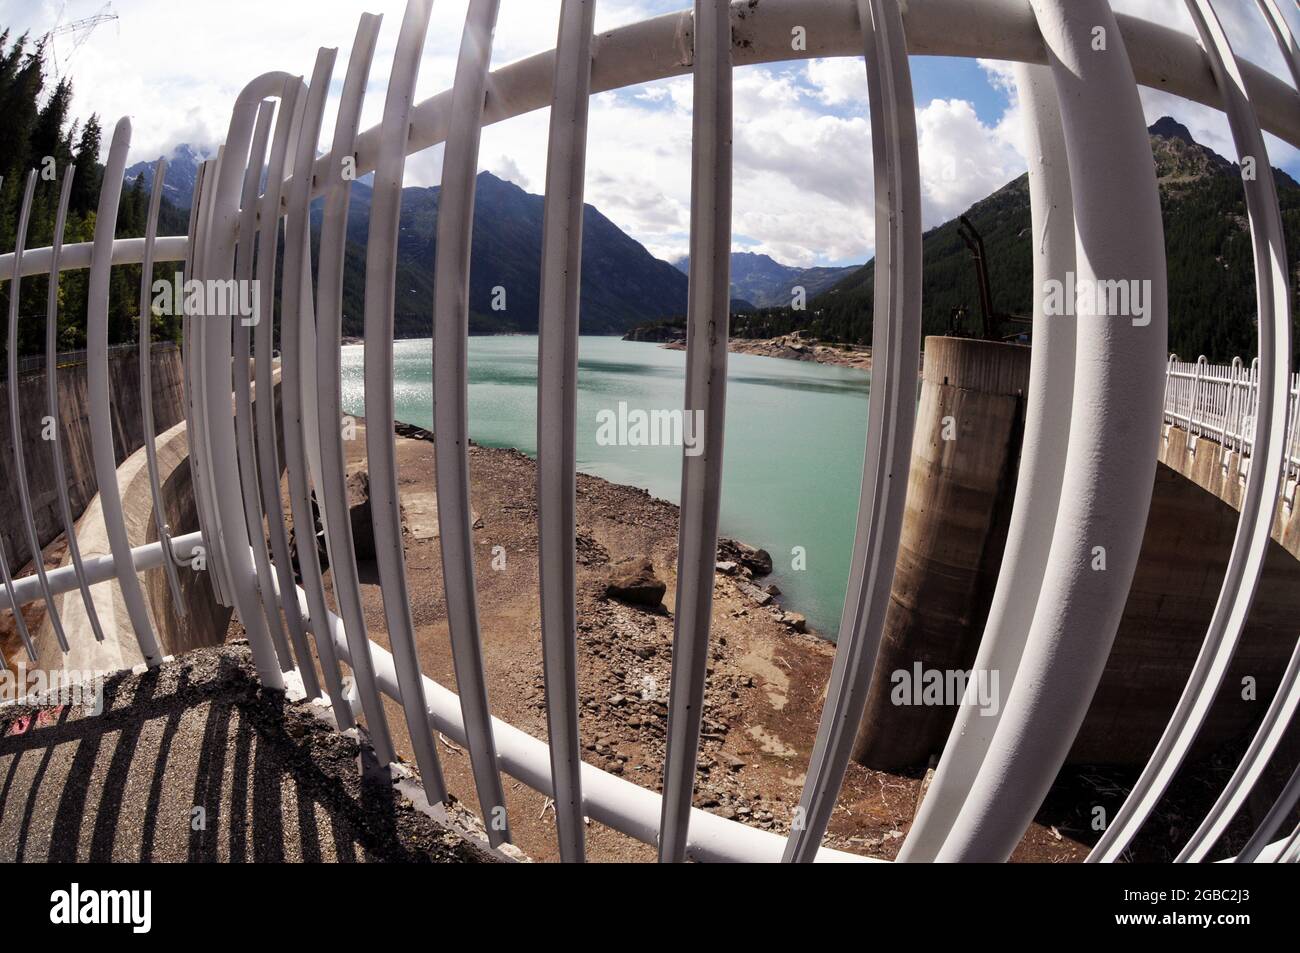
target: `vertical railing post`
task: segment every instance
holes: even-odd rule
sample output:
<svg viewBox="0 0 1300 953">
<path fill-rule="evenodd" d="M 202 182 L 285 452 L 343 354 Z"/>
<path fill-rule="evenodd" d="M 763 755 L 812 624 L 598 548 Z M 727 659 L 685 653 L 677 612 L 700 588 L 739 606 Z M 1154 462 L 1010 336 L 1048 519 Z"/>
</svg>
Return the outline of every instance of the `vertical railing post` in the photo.
<svg viewBox="0 0 1300 953">
<path fill-rule="evenodd" d="M 1268 377 L 1268 387 L 1259 392 L 1256 372 L 1252 368 L 1259 418 L 1250 441 L 1251 466 L 1240 506 L 1240 515 L 1221 588 L 1199 652 L 1183 692 L 1152 755 L 1117 816 L 1103 833 L 1088 860 L 1116 861 L 1165 792 L 1191 748 L 1219 692 L 1243 631 L 1264 565 L 1280 489 L 1289 371 L 1291 316 L 1286 279 L 1286 255 L 1277 193 L 1263 138 L 1232 48 L 1209 0 L 1185 0 L 1220 91 L 1238 155 L 1256 157 L 1260 166 L 1257 177 L 1243 179 L 1253 249 L 1259 318 L 1259 355 L 1252 367 L 1261 367 Z M 1267 763 L 1267 756 L 1256 764 L 1245 761 L 1185 850 L 1200 859 L 1218 837 L 1213 824 L 1221 819 L 1224 827 L 1236 809 L 1228 807 L 1238 792 L 1235 785 Z M 1300 643 L 1291 667 L 1300 666 Z M 1258 448 L 1264 459 L 1254 460 Z"/>
<path fill-rule="evenodd" d="M 146 223 L 145 246 L 142 259 L 138 327 L 138 350 L 142 431 L 156 530 L 165 554 L 164 569 L 177 617 L 184 618 L 188 610 L 182 593 L 175 559 L 171 553 L 171 534 L 162 495 L 156 448 L 156 436 L 152 398 L 152 318 L 151 295 L 154 249 L 157 234 L 158 218 L 167 167 L 167 159 L 160 158 L 155 165 Z"/>
<path fill-rule="evenodd" d="M 259 676 L 266 688 L 284 689 L 283 674 L 258 589 L 259 585 L 246 505 L 249 496 L 242 492 L 241 465 L 251 463 L 240 459 L 232 401 L 234 389 L 232 369 L 234 308 L 228 300 L 203 318 L 200 336 L 203 340 L 204 388 L 208 412 L 207 431 L 212 457 L 209 462 L 213 478 L 212 491 L 226 563 L 231 576 L 231 594 L 237 615 L 247 633 Z M 291 77 L 282 72 L 268 72 L 255 78 L 242 88 L 232 109 L 226 137 L 224 157 L 212 193 L 210 229 L 202 260 L 205 279 L 224 281 L 237 278 L 236 257 L 241 198 L 249 164 L 261 161 L 250 156 L 251 144 L 264 96 L 280 92 Z M 260 579 L 269 584 L 269 573 L 265 569 Z"/>
<path fill-rule="evenodd" d="M 53 459 L 53 476 L 69 558 L 77 580 L 85 612 L 95 638 L 99 642 L 104 642 L 104 633 L 87 577 L 78 539 L 69 493 L 62 443 L 63 439 L 58 388 L 58 304 L 61 276 L 60 267 L 63 242 L 71 191 L 75 173 L 75 165 L 69 164 L 65 171 L 57 209 L 52 240 L 46 314 L 45 369 L 47 414 L 55 423 L 55 431 L 50 442 Z"/>
<path fill-rule="evenodd" d="M 696 420 L 697 447 L 684 449 L 681 481 L 675 618 L 659 851 L 660 862 L 684 862 L 695 779 L 705 688 L 720 505 L 725 416 L 727 349 L 729 329 L 732 148 L 732 83 L 730 5 L 695 0 L 693 22 L 693 89 L 691 214 L 687 325 L 685 414 Z"/>
<path fill-rule="evenodd" d="M 242 501 L 255 574 L 257 600 L 282 673 L 294 670 L 294 659 L 286 638 L 279 606 L 274 594 L 267 548 L 253 434 L 253 415 L 251 385 L 251 321 L 262 319 L 260 303 L 249 294 L 253 303 L 253 314 L 237 314 L 233 319 L 232 364 L 235 411 L 235 442 Z M 259 104 L 239 201 L 237 243 L 234 275 L 239 288 L 247 287 L 253 279 L 259 192 L 276 105 L 275 99 L 265 99 Z M 267 391 L 258 398 L 273 400 L 274 394 Z M 284 86 L 293 81 L 286 77 Z"/>
<path fill-rule="evenodd" d="M 317 489 L 327 541 L 334 592 L 349 641 L 351 664 L 371 741 L 380 764 L 388 764 L 396 757 L 383 703 L 375 681 L 360 589 L 348 501 L 345 451 L 343 446 L 340 365 L 343 280 L 348 208 L 356 133 L 381 19 L 372 13 L 361 15 L 341 92 L 331 154 L 335 158 L 324 183 L 325 199 L 320 234 L 316 311 L 315 378 L 316 432 L 320 457 Z M 390 428 L 391 421 L 371 419 L 369 425 Z"/>
<path fill-rule="evenodd" d="M 916 410 L 921 330 L 921 193 L 914 103 L 902 16 L 898 0 L 858 0 L 858 14 L 865 52 L 872 134 L 876 249 L 874 300 L 872 393 L 868 411 L 867 440 L 852 561 L 833 667 L 809 769 L 784 856 L 785 861 L 812 862 L 829 825 L 867 699 L 887 609 L 902 528 Z"/>
<path fill-rule="evenodd" d="M 288 493 L 295 534 L 297 561 L 306 598 L 308 624 L 314 637 L 337 726 L 343 731 L 355 726 L 355 714 L 345 694 L 339 662 L 331 636 L 317 544 L 305 434 L 303 399 L 303 324 L 312 319 L 310 304 L 310 202 L 312 170 L 337 49 L 320 49 L 316 59 L 292 154 L 292 174 L 285 202 L 285 230 L 281 303 L 281 342 L 282 364 L 281 397 Z"/>
<path fill-rule="evenodd" d="M 503 788 L 499 774 L 483 661 L 474 568 L 468 457 L 468 375 L 467 364 L 470 256 L 478 153 L 491 52 L 499 0 L 470 0 L 457 62 L 443 164 L 436 237 L 433 338 L 433 395 L 436 491 L 445 597 L 455 673 L 466 725 L 475 784 L 491 844 L 496 846 L 511 839 Z"/>
<path fill-rule="evenodd" d="M 276 273 L 280 243 L 285 172 L 290 153 L 295 149 L 307 98 L 305 85 L 300 75 L 285 84 L 268 162 L 266 188 L 259 206 L 256 268 L 262 320 L 253 329 L 254 378 L 258 399 L 254 406 L 258 478 L 280 604 L 288 628 L 305 694 L 312 699 L 320 696 L 321 689 L 307 636 L 307 622 L 297 599 L 285 595 L 294 593 L 294 582 L 281 489 L 281 469 L 277 432 L 274 370 L 273 363 Z M 289 326 L 282 320 L 282 329 Z"/>
<path fill-rule="evenodd" d="M 406 572 L 395 439 L 392 423 L 395 418 L 393 344 L 396 271 L 405 158 L 415 86 L 428 29 L 433 0 L 409 0 L 399 32 L 384 108 L 380 146 L 373 183 L 366 260 L 364 399 L 367 418 L 366 437 L 375 553 L 386 622 L 410 741 L 427 795 L 431 801 L 446 801 L 448 794 L 440 760 L 428 723 L 427 702 L 421 672 Z"/>
<path fill-rule="evenodd" d="M 29 172 L 20 209 L 13 256 L 13 269 L 9 286 L 9 311 L 7 360 L 9 404 L 13 461 L 22 519 L 25 527 L 32 564 L 58 644 L 65 654 L 69 647 L 61 618 L 48 582 L 43 551 L 36 526 L 26 466 L 26 455 L 22 437 L 20 397 L 17 361 L 19 344 L 18 327 L 21 292 L 21 269 L 38 171 L 34 169 Z M 21 635 L 29 635 L 24 624 L 18 628 Z M 21 618 L 21 609 L 15 611 L 15 619 Z"/>
<path fill-rule="evenodd" d="M 585 831 L 581 782 L 576 637 L 576 410 L 586 141 L 595 0 L 564 0 L 560 15 L 549 131 L 541 262 L 538 361 L 537 445 L 538 449 L 538 570 L 548 731 L 559 850 L 563 862 L 582 862 L 585 858 Z"/>
<path fill-rule="evenodd" d="M 1198 358 L 1192 388 L 1193 392 L 1190 429 L 1192 433 L 1198 436 L 1201 435 L 1205 417 L 1204 408 L 1205 401 L 1203 387 L 1204 371 L 1208 365 L 1206 356 L 1202 354 Z"/>
<path fill-rule="evenodd" d="M 108 330 L 109 284 L 114 236 L 131 133 L 131 121 L 124 117 L 116 124 L 102 178 L 94 237 L 94 248 L 87 290 L 88 409 L 92 439 L 92 450 L 104 523 L 124 602 L 144 660 L 151 667 L 160 665 L 162 657 L 140 584 L 132 563 L 118 480 L 111 411 L 111 397 L 108 372 Z"/>
<path fill-rule="evenodd" d="M 1020 466 L 1001 569 L 972 672 L 999 672 L 995 712 L 1000 713 L 1013 685 L 1038 600 L 1058 512 L 1068 444 L 1076 346 L 1076 322 L 1073 315 L 1048 313 L 1044 303 L 1054 282 L 1065 283 L 1075 268 L 1074 216 L 1068 162 L 1055 83 L 1049 67 L 1017 64 L 1015 77 L 1025 122 L 1033 243 L 1033 344 Z M 930 861 L 936 855 L 955 820 L 994 735 L 998 720 L 968 692 L 961 700 L 943 754 L 899 854 L 899 861 Z M 1173 375 L 1175 356 L 1166 363 L 1166 403 L 1179 382 Z"/>
<path fill-rule="evenodd" d="M 1017 674 L 993 739 L 959 817 L 937 857 L 941 861 L 1005 861 L 1020 840 L 1068 754 L 1106 664 L 1127 598 L 1139 553 L 1153 489 L 1161 421 L 1161 363 L 1166 359 L 1167 321 L 1166 267 L 1159 194 L 1146 124 L 1129 54 L 1109 3 L 1104 0 L 1030 0 L 1057 84 L 1075 206 L 1077 279 L 1080 285 L 1119 280 L 1140 283 L 1147 291 L 1143 313 L 1110 313 L 1104 308 L 1080 309 L 1077 318 L 1076 374 L 1062 499 L 1038 604 Z M 1094 45 L 1098 30 L 1108 38 L 1104 50 Z"/>
</svg>

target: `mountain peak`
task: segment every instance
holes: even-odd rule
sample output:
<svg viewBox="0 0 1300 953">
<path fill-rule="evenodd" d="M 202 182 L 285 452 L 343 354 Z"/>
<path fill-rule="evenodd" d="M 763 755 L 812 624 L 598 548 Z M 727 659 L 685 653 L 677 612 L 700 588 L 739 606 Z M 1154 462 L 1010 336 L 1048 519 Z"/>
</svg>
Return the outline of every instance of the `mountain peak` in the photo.
<svg viewBox="0 0 1300 953">
<path fill-rule="evenodd" d="M 1163 116 L 1147 129 L 1150 135 L 1157 136 L 1168 139 L 1178 139 L 1190 145 L 1197 145 L 1187 127 L 1170 116 Z"/>
<path fill-rule="evenodd" d="M 166 155 L 158 158 L 166 158 L 168 163 L 164 181 L 164 194 L 170 203 L 180 209 L 189 209 L 199 167 L 208 154 L 202 147 L 197 147 L 187 141 L 173 146 Z M 131 182 L 143 175 L 145 188 L 151 188 L 157 159 L 135 163 L 126 170 L 126 179 Z"/>
<path fill-rule="evenodd" d="M 1187 183 L 1209 176 L 1230 175 L 1235 173 L 1233 164 L 1213 150 L 1195 141 L 1186 126 L 1169 116 L 1164 116 L 1148 128 L 1158 179 L 1163 186 L 1181 188 Z"/>
<path fill-rule="evenodd" d="M 788 304 L 794 285 L 803 286 L 809 295 L 814 295 L 828 288 L 841 278 L 855 271 L 858 266 L 841 267 L 819 266 L 809 268 L 784 264 L 763 253 L 739 251 L 732 251 L 730 258 L 732 301 L 740 301 L 748 308 L 765 308 Z M 671 264 L 683 273 L 689 274 L 689 256 L 683 256 Z"/>
</svg>

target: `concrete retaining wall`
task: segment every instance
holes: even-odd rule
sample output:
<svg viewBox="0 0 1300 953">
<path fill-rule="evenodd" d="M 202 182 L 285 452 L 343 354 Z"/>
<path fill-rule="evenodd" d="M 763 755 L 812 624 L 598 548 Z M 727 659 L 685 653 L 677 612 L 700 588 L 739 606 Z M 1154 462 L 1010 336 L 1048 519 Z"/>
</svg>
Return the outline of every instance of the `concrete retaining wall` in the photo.
<svg viewBox="0 0 1300 953">
<path fill-rule="evenodd" d="M 56 492 L 52 448 L 41 435 L 47 410 L 45 375 L 39 372 L 19 377 L 20 416 L 28 476 L 38 534 L 43 547 L 64 531 Z M 67 485 L 74 515 L 81 513 L 97 492 L 87 407 L 87 365 L 80 363 L 58 369 L 58 427 L 63 443 Z M 109 373 L 115 453 L 119 464 L 143 445 L 138 356 L 134 349 L 119 349 L 110 355 Z M 10 431 L 8 384 L 0 385 L 0 512 L 12 515 L 0 522 L 0 531 L 13 573 L 32 561 L 21 514 Z M 179 347 L 157 344 L 153 352 L 151 374 L 153 409 L 157 434 L 162 434 L 184 418 L 182 372 Z"/>
<path fill-rule="evenodd" d="M 966 667 L 973 663 L 996 583 L 1013 500 L 1029 373 L 1029 347 L 977 340 L 931 337 L 925 341 L 921 394 L 913 446 L 902 537 L 880 651 L 855 756 L 866 765 L 910 766 L 927 760 L 937 740 L 941 746 L 955 713 L 949 707 L 919 706 L 901 710 L 891 702 L 892 673 L 921 663 L 924 669 Z"/>
<path fill-rule="evenodd" d="M 34 636 L 40 668 L 91 671 L 114 671 L 140 664 L 143 660 L 116 581 L 92 586 L 92 597 L 106 635 L 104 643 L 96 642 L 78 589 L 56 598 L 72 650 L 65 658 L 61 653 L 48 618 Z M 164 653 L 173 656 L 196 648 L 220 645 L 225 641 L 233 611 L 216 600 L 208 572 L 180 566 L 178 572 L 186 613 L 178 614 L 164 568 L 151 569 L 140 575 L 151 618 Z M 160 435 L 156 443 L 161 488 L 167 523 L 177 537 L 199 529 L 189 461 L 186 426 L 183 420 Z M 117 471 L 128 537 L 133 547 L 158 541 L 145 451 L 141 449 L 130 455 Z M 110 553 L 99 497 L 95 496 L 78 522 L 77 537 L 84 557 Z M 277 371 L 275 395 L 278 405 L 279 391 Z"/>
<path fill-rule="evenodd" d="M 91 587 L 94 604 L 106 637 L 103 642 L 95 641 L 79 589 L 55 597 L 71 650 L 65 657 L 60 650 L 48 617 L 34 635 L 39 668 L 110 672 L 132 667 L 143 662 L 118 583 L 109 581 Z M 171 655 L 196 647 L 222 644 L 232 611 L 215 602 L 207 573 L 182 567 L 179 571 L 183 594 L 189 599 L 184 619 L 176 614 L 163 568 L 152 569 L 141 575 L 153 623 L 164 652 Z M 156 444 L 165 505 L 173 532 L 180 535 L 199 529 L 191 490 L 185 422 L 181 422 L 162 434 Z M 157 540 L 145 452 L 142 448 L 130 456 L 117 470 L 125 521 L 132 547 Z M 95 496 L 78 522 L 77 537 L 84 558 L 111 554 L 99 497 Z"/>
</svg>

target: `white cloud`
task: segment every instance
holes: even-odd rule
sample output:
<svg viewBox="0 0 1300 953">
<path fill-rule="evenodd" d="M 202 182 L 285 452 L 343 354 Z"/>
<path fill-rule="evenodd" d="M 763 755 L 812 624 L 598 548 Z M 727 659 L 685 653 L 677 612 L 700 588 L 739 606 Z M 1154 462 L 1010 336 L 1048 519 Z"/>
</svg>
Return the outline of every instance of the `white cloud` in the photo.
<svg viewBox="0 0 1300 953">
<path fill-rule="evenodd" d="M 855 57 L 836 57 L 810 60 L 807 66 L 808 81 L 816 88 L 817 98 L 826 105 L 838 105 L 853 103 L 865 105 L 869 99 L 864 61 Z"/>
<path fill-rule="evenodd" d="M 917 112 L 917 126 L 922 180 L 924 226 L 928 228 L 946 222 L 1024 171 L 1025 159 L 1004 129 L 982 125 L 971 103 L 965 101 L 936 99 Z"/>
<path fill-rule="evenodd" d="M 513 183 L 526 190 L 530 190 L 531 180 L 520 169 L 518 164 L 509 155 L 501 155 L 495 163 L 489 166 L 489 170 L 499 178 Z"/>
</svg>

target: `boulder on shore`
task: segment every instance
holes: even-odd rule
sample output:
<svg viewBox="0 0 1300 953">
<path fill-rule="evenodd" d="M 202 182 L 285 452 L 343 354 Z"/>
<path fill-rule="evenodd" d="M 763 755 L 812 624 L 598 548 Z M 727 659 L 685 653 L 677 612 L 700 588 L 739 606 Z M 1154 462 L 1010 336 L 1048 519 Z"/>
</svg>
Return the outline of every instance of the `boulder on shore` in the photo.
<svg viewBox="0 0 1300 953">
<path fill-rule="evenodd" d="M 656 609 L 662 607 L 662 600 L 667 588 L 665 583 L 656 576 L 651 560 L 643 555 L 621 560 L 611 567 L 605 586 L 605 596 L 627 604 Z"/>
<path fill-rule="evenodd" d="M 358 470 L 348 474 L 346 479 L 349 513 L 355 556 L 358 562 L 372 561 L 376 558 L 375 541 L 368 471 Z M 319 504 L 314 493 L 311 500 L 313 515 L 314 535 L 321 571 L 326 571 L 330 565 Z M 295 528 L 291 526 L 289 533 L 290 555 L 297 577 L 301 579 L 298 561 L 298 542 Z M 406 509 L 403 504 L 400 511 L 404 529 L 406 524 Z"/>
<path fill-rule="evenodd" d="M 362 470 L 348 475 L 346 482 L 348 495 L 349 511 L 355 553 L 357 561 L 373 561 L 376 555 L 368 471 Z"/>
<path fill-rule="evenodd" d="M 720 538 L 718 545 L 718 562 L 735 562 L 748 569 L 754 577 L 766 576 L 773 571 L 773 563 L 771 555 L 765 550 L 753 547 L 741 542 L 727 538 Z"/>
<path fill-rule="evenodd" d="M 785 612 L 780 616 L 779 621 L 795 632 L 804 633 L 807 631 L 807 624 L 806 617 L 802 614 L 795 612 Z"/>
</svg>

